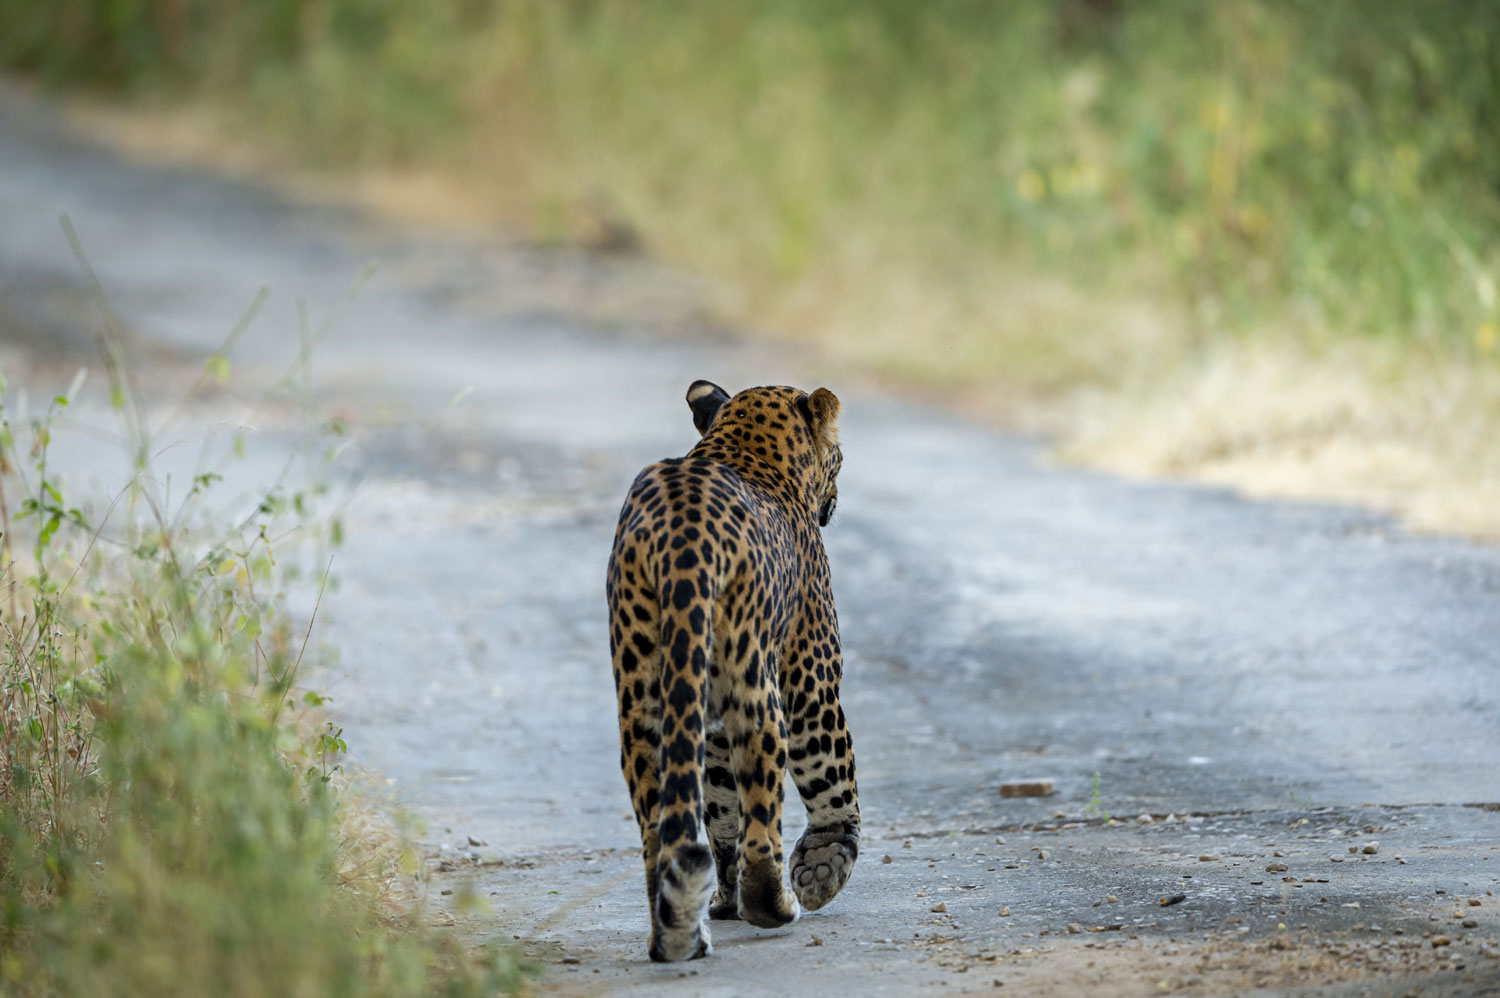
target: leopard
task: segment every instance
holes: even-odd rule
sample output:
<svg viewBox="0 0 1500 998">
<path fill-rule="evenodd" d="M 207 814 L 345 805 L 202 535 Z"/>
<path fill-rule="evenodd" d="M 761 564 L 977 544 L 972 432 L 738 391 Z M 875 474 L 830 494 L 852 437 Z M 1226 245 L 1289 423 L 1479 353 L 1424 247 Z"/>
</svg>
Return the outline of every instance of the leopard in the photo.
<svg viewBox="0 0 1500 998">
<path fill-rule="evenodd" d="M 853 744 L 839 695 L 843 655 L 822 530 L 835 514 L 843 456 L 838 429 L 841 401 L 825 387 L 808 393 L 788 386 L 754 387 L 732 395 L 713 382 L 698 379 L 685 394 L 699 438 L 685 456 L 653 462 L 636 477 L 620 512 L 606 574 L 610 650 L 618 707 L 620 763 L 641 837 L 650 925 L 646 948 L 652 961 L 673 962 L 704 957 L 712 951 L 709 920 L 741 919 L 760 928 L 778 928 L 828 904 L 847 884 L 859 854 L 860 822 Z M 807 813 L 807 825 L 786 861 L 782 835 L 785 777 L 789 772 Z"/>
</svg>

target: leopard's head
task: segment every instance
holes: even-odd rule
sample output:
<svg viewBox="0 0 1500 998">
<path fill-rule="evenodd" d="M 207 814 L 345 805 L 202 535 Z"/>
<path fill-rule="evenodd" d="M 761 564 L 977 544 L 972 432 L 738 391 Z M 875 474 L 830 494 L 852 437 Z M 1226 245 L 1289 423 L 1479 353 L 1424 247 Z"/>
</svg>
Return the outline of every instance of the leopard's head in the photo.
<svg viewBox="0 0 1500 998">
<path fill-rule="evenodd" d="M 809 393 L 783 386 L 747 389 L 731 397 L 721 386 L 700 379 L 691 385 L 686 395 L 697 429 L 704 438 L 740 452 L 750 454 L 779 467 L 802 487 L 821 526 L 827 526 L 837 506 L 837 476 L 843 464 L 837 422 L 842 407 L 837 397 L 825 387 Z"/>
</svg>

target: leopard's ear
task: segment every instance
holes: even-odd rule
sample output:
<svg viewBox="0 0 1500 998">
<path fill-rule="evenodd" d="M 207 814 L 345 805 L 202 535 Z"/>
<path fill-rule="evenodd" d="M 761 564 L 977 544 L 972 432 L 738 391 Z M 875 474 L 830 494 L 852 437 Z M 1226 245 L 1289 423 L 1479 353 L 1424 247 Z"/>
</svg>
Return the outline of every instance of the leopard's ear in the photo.
<svg viewBox="0 0 1500 998">
<path fill-rule="evenodd" d="M 797 407 L 807 421 L 819 446 L 825 450 L 832 447 L 838 443 L 838 431 L 837 420 L 841 410 L 841 402 L 829 389 L 819 387 L 810 395 L 798 396 Z"/>
<path fill-rule="evenodd" d="M 714 419 L 722 407 L 730 398 L 729 394 L 720 386 L 705 380 L 697 380 L 691 384 L 685 397 L 693 414 L 694 425 L 701 435 L 706 434 Z"/>
</svg>

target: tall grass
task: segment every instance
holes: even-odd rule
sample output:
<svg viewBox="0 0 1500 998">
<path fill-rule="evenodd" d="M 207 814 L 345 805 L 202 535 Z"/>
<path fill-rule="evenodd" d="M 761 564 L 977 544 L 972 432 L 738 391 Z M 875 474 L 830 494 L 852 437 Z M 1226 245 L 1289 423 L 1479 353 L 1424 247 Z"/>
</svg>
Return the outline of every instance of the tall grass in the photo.
<svg viewBox="0 0 1500 998">
<path fill-rule="evenodd" d="M 51 461 L 60 416 L 75 402 L 83 377 L 32 417 L 14 414 L 16 398 L 0 381 L 0 790 L 0 991 L 8 995 L 475 995 L 517 990 L 521 971 L 508 950 L 473 952 L 388 904 L 386 885 L 398 870 L 369 858 L 344 835 L 348 816 L 333 776 L 345 747 L 341 731 L 315 713 L 321 698 L 296 686 L 308 633 L 274 598 L 309 540 L 329 543 L 331 524 L 315 520 L 316 482 L 302 492 L 272 488 L 245 512 L 205 502 L 219 476 L 205 470 L 175 500 L 148 460 L 164 441 L 143 400 L 132 392 L 124 353 L 107 337 L 104 358 L 131 478 L 112 498 L 74 498 Z M 227 375 L 226 357 L 216 354 L 209 371 Z"/>
</svg>

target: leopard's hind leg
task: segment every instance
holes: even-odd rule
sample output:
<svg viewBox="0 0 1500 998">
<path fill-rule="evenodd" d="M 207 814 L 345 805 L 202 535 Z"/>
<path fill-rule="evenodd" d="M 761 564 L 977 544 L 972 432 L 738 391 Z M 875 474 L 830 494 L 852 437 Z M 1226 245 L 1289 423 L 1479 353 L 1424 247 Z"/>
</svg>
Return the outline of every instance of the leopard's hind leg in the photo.
<svg viewBox="0 0 1500 998">
<path fill-rule="evenodd" d="M 653 960 L 670 962 L 701 957 L 712 951 L 707 915 L 715 884 L 714 862 L 705 825 L 705 783 L 707 702 L 712 632 L 706 570 L 697 570 L 697 559 L 680 555 L 663 564 L 660 603 L 661 694 L 660 701 L 660 795 L 657 827 L 659 848 L 650 955 Z"/>
<path fill-rule="evenodd" d="M 731 748 L 729 737 L 721 726 L 710 729 L 706 745 L 705 791 L 706 795 L 705 815 L 717 874 L 717 889 L 710 904 L 709 913 L 711 920 L 738 920 L 738 842 L 740 818 L 738 792 L 732 769 Z"/>
<path fill-rule="evenodd" d="M 681 771 L 700 765 L 694 745 L 680 745 L 686 726 L 676 710 L 668 714 L 663 693 L 664 679 L 672 679 L 668 656 L 662 650 L 664 636 L 654 594 L 640 582 L 637 570 L 612 564 L 606 587 L 611 614 L 610 642 L 618 704 L 621 747 L 620 763 L 640 831 L 651 925 L 647 951 L 654 961 L 693 959 L 709 953 L 708 933 L 697 929 L 713 883 L 712 858 L 706 846 L 697 843 L 696 821 L 701 820 L 701 798 L 693 778 Z M 686 755 L 690 765 L 668 765 Z M 665 738 L 670 752 L 662 751 Z"/>
<path fill-rule="evenodd" d="M 747 682 L 749 690 L 744 701 L 724 707 L 724 724 L 730 739 L 732 771 L 739 796 L 739 822 L 737 856 L 738 906 L 740 917 L 759 927 L 770 928 L 788 924 L 800 916 L 799 903 L 784 883 L 782 820 L 787 731 L 782 714 L 779 691 L 771 684 L 763 688 Z M 774 668 L 763 668 L 757 651 L 751 651 L 745 673 L 774 675 Z"/>
<path fill-rule="evenodd" d="M 831 603 L 821 612 L 810 612 L 805 622 L 809 651 L 790 662 L 786 675 L 790 739 L 789 757 L 792 776 L 807 809 L 808 824 L 792 853 L 790 875 L 793 889 L 804 908 L 815 911 L 830 902 L 846 885 L 857 859 L 860 835 L 860 818 L 852 741 L 838 697 L 841 657 L 836 623 Z"/>
</svg>

